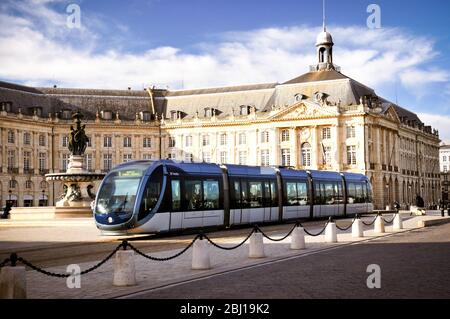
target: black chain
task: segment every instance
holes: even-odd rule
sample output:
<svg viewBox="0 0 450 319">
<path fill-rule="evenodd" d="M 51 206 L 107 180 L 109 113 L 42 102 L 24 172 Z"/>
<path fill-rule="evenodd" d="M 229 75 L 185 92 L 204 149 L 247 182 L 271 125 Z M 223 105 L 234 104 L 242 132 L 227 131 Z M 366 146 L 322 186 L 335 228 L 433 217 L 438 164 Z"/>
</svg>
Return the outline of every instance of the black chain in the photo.
<svg viewBox="0 0 450 319">
<path fill-rule="evenodd" d="M 247 242 L 251 236 L 256 231 L 257 227 L 255 227 L 245 239 L 239 244 L 235 246 L 231 247 L 225 247 L 217 244 L 212 241 L 207 235 L 203 235 L 205 239 L 215 247 L 224 250 L 228 250 L 228 251 L 236 249 L 240 247 L 246 243 L 244 242 Z"/>
<path fill-rule="evenodd" d="M 129 247 L 138 254 L 145 258 L 155 261 L 168 261 L 178 257 L 185 253 L 195 242 L 195 241 L 201 237 L 203 236 L 201 235 L 197 235 L 187 247 L 178 253 L 172 256 L 168 257 L 158 258 L 160 257 L 155 257 L 147 255 L 139 250 L 139 249 L 128 243 L 127 244 L 128 248 Z"/>
<path fill-rule="evenodd" d="M 299 225 L 300 224 L 296 224 L 289 232 L 287 235 L 282 238 L 278 239 L 274 239 L 265 234 L 258 226 L 256 226 L 259 231 L 261 232 L 264 237 L 271 241 L 276 242 L 280 242 L 288 238 Z"/>
<path fill-rule="evenodd" d="M 367 223 L 363 221 L 362 222 L 365 226 L 369 226 L 373 225 L 378 217 L 377 215 L 374 220 L 370 223 Z"/>
<path fill-rule="evenodd" d="M 356 220 L 356 216 L 352 221 L 352 222 L 348 227 L 344 228 L 339 227 L 336 223 L 336 228 L 342 231 L 346 231 L 350 229 L 353 225 Z"/>
<path fill-rule="evenodd" d="M 8 258 L 6 259 L 1 263 L 0 264 L 0 268 L 1 268 L 7 265 L 11 260 Z"/>
<path fill-rule="evenodd" d="M 393 223 L 397 214 L 398 213 L 394 214 L 394 215 L 391 221 L 387 221 L 384 217 L 383 220 L 386 224 L 390 224 Z"/>
<path fill-rule="evenodd" d="M 48 276 L 62 278 L 67 278 L 72 275 L 70 274 L 64 274 L 51 272 L 34 265 L 25 259 L 21 257 L 18 257 L 17 260 L 32 269 Z M 119 249 L 124 247 L 124 243 L 122 243 L 116 247 L 106 258 L 92 267 L 81 272 L 80 275 L 83 275 L 88 273 L 98 268 L 111 258 Z"/>
<path fill-rule="evenodd" d="M 324 227 L 319 233 L 315 234 L 313 234 L 306 230 L 302 225 L 303 224 L 299 224 L 300 226 L 304 228 L 305 233 L 310 236 L 315 237 L 322 235 L 324 231 L 325 231 L 327 227 L 330 222 L 330 220 L 328 220 Z"/>
</svg>

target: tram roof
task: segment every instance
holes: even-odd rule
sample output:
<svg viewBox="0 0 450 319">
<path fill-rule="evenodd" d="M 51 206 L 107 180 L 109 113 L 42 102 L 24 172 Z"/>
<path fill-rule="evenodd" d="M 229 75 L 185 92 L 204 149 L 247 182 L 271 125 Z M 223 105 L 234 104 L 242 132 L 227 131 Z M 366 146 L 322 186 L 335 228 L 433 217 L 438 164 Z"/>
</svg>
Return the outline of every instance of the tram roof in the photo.
<svg viewBox="0 0 450 319">
<path fill-rule="evenodd" d="M 347 181 L 351 181 L 364 182 L 368 180 L 366 176 L 362 174 L 350 173 L 342 173 L 346 180 Z"/>
<path fill-rule="evenodd" d="M 341 174 L 337 172 L 323 171 L 310 171 L 312 179 L 322 179 L 338 181 L 342 181 L 342 176 Z"/>
<path fill-rule="evenodd" d="M 275 176 L 276 172 L 274 168 L 270 167 L 254 167 L 250 166 L 232 165 L 224 165 L 227 167 L 228 173 L 231 176 Z"/>
</svg>

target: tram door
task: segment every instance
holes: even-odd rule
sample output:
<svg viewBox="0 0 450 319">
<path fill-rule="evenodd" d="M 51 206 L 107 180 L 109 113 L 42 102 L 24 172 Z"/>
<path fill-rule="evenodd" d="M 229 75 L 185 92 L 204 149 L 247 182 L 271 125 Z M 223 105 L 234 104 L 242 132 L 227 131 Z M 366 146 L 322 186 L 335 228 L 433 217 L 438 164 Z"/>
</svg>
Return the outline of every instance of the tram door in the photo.
<svg viewBox="0 0 450 319">
<path fill-rule="evenodd" d="M 237 225 L 248 223 L 250 219 L 248 204 L 248 197 L 247 182 L 236 178 L 231 180 L 231 187 L 232 191 L 230 201 L 231 199 L 230 208 L 230 224 Z"/>
</svg>

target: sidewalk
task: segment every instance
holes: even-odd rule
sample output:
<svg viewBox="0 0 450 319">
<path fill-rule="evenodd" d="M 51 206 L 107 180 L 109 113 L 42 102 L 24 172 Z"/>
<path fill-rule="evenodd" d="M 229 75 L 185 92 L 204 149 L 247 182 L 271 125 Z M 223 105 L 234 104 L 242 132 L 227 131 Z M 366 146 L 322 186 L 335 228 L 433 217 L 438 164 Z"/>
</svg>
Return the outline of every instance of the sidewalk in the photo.
<svg viewBox="0 0 450 319">
<path fill-rule="evenodd" d="M 386 234 L 375 234 L 372 227 L 365 227 L 364 238 L 358 239 L 351 238 L 351 229 L 345 232 L 338 231 L 338 244 L 325 244 L 323 235 L 316 237 L 306 236 L 306 250 L 300 251 L 290 251 L 290 237 L 282 242 L 275 243 L 265 239 L 265 250 L 267 258 L 259 259 L 248 259 L 248 242 L 236 250 L 230 251 L 224 251 L 210 246 L 212 269 L 205 271 L 195 271 L 191 269 L 192 247 L 183 255 L 173 260 L 165 262 L 150 261 L 138 255 L 135 255 L 137 286 L 131 287 L 116 287 L 112 286 L 113 270 L 113 263 L 112 258 L 98 269 L 81 277 L 81 289 L 69 289 L 66 285 L 66 279 L 49 277 L 31 270 L 27 272 L 27 287 L 28 298 L 108 298 L 117 297 L 135 292 L 219 273 L 248 266 L 265 263 L 279 259 L 297 256 L 320 250 L 359 242 L 403 232 L 418 228 L 418 221 L 440 219 L 440 214 L 434 213 L 427 216 L 408 216 L 402 213 L 404 230 L 394 232 L 391 226 L 386 226 Z M 232 246 L 241 242 L 246 236 L 223 239 L 216 241 L 222 245 Z M 144 250 L 144 252 L 156 257 L 164 257 L 176 254 L 181 249 L 154 253 Z M 291 227 L 286 225 L 285 232 L 272 232 L 267 235 L 275 238 L 285 236 Z M 96 264 L 98 261 L 80 264 L 82 271 Z M 62 273 L 66 271 L 66 267 L 54 267 L 46 270 Z M 321 227 L 306 227 L 311 233 L 320 231 Z M 365 222 L 373 221 L 373 217 L 366 217 Z M 133 245 L 139 248 L 139 243 L 133 241 Z M 338 220 L 337 224 L 342 225 L 344 220 Z M 389 215 L 385 218 L 390 220 L 392 215 Z"/>
</svg>

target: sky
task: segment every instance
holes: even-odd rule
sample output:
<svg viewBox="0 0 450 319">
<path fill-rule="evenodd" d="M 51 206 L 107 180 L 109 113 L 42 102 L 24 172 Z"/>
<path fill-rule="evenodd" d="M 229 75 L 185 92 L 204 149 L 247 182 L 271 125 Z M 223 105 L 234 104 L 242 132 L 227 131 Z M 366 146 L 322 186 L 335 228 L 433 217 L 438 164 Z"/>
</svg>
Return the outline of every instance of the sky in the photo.
<svg viewBox="0 0 450 319">
<path fill-rule="evenodd" d="M 34 86 L 50 86 L 86 88 L 142 89 L 148 86 L 173 89 L 208 87 L 261 83 L 285 82 L 308 71 L 310 65 L 317 63 L 314 42 L 322 27 L 322 0 L 273 1 L 259 0 L 97 0 L 0 0 L 0 80 Z M 439 130 L 442 141 L 450 142 L 450 18 L 450 0 L 326 0 L 327 28 L 334 40 L 334 62 L 341 67 L 343 73 L 375 89 L 377 94 L 417 113 L 424 122 Z M 380 28 L 368 27 L 367 20 L 373 21 L 367 7 L 372 4 L 378 5 L 380 10 Z"/>
</svg>

